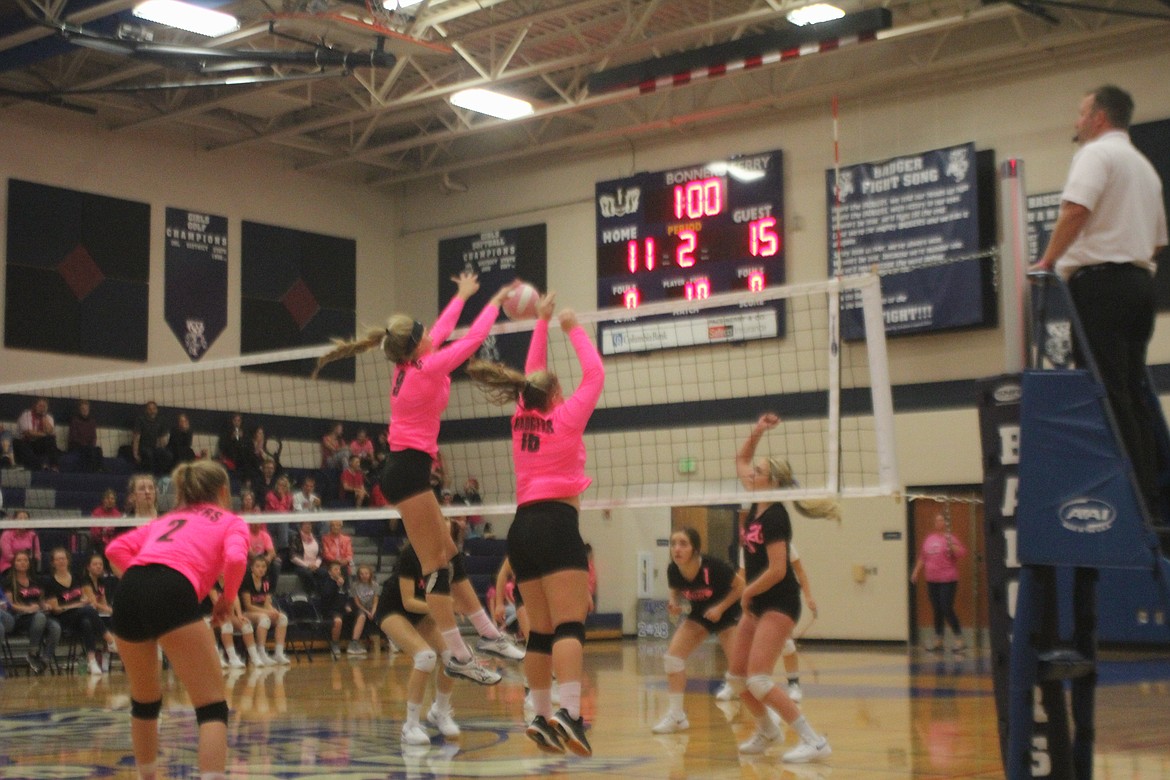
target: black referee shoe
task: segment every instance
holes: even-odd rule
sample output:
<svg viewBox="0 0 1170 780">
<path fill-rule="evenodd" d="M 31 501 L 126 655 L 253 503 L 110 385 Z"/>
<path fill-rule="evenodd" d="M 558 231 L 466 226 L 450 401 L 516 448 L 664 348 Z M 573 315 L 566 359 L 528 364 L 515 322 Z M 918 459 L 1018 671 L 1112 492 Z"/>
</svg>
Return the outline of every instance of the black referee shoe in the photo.
<svg viewBox="0 0 1170 780">
<path fill-rule="evenodd" d="M 577 755 L 587 757 L 592 755 L 592 749 L 586 737 L 583 717 L 571 718 L 565 708 L 561 708 L 552 716 L 551 725 L 556 731 L 561 740 L 569 750 Z"/>
<path fill-rule="evenodd" d="M 558 737 L 556 731 L 543 716 L 537 714 L 527 727 L 525 733 L 537 746 L 542 751 L 554 754 L 563 754 L 565 750 Z"/>
</svg>

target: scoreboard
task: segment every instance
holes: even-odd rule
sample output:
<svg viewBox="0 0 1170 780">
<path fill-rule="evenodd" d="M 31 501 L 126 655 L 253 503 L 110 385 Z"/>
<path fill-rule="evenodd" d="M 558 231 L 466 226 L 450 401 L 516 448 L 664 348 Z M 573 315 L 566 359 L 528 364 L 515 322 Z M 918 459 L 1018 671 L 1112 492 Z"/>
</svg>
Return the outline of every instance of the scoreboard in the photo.
<svg viewBox="0 0 1170 780">
<path fill-rule="evenodd" d="M 756 291 L 785 282 L 782 152 L 775 150 L 663 171 L 638 173 L 626 178 L 600 182 L 596 186 L 598 309 L 625 307 L 633 316 L 640 304 L 662 301 L 701 300 L 720 293 Z M 718 340 L 734 340 L 778 334 L 722 328 Z M 724 309 L 704 310 L 708 318 Z M 656 346 L 682 346 L 686 344 L 663 343 Z"/>
</svg>

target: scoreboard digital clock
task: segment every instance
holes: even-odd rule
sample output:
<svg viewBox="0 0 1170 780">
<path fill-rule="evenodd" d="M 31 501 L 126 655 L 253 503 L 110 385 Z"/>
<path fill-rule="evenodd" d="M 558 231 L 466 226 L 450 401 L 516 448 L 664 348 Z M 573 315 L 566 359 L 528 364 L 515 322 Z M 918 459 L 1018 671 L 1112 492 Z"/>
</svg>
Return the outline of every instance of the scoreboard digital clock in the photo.
<svg viewBox="0 0 1170 780">
<path fill-rule="evenodd" d="M 777 150 L 657 172 L 648 172 L 596 184 L 598 309 L 618 307 L 634 310 L 644 303 L 669 300 L 700 300 L 719 293 L 757 291 L 785 281 L 782 153 Z M 760 336 L 746 335 L 751 329 L 742 329 L 737 338 Z M 735 333 L 734 328 L 718 332 Z"/>
</svg>

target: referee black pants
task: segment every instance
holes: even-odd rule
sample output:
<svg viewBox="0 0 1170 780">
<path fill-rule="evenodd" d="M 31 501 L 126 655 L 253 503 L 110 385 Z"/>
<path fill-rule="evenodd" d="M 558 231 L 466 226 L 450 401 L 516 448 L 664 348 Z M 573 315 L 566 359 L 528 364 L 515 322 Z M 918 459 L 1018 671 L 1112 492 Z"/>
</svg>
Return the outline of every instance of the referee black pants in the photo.
<svg viewBox="0 0 1170 780">
<path fill-rule="evenodd" d="M 1158 518 L 1158 469 L 1153 412 L 1148 402 L 1146 356 L 1155 321 L 1155 294 L 1152 274 L 1137 265 L 1108 263 L 1081 269 L 1070 278 L 1069 289 L 1107 394 L 1108 400 L 1151 516 Z M 1078 352 L 1078 364 L 1082 363 Z"/>
</svg>

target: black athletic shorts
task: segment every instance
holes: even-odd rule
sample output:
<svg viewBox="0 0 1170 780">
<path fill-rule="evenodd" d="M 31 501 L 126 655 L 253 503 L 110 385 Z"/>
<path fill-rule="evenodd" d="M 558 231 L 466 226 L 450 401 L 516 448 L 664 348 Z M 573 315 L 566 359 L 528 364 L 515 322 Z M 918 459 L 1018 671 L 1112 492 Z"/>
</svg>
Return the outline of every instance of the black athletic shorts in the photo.
<svg viewBox="0 0 1170 780">
<path fill-rule="evenodd" d="M 399 615 L 407 619 L 412 626 L 416 626 L 426 618 L 429 614 L 407 611 L 400 603 L 396 606 L 392 606 L 388 609 L 382 609 L 381 604 L 375 614 L 375 625 L 380 629 L 381 625 L 385 618 L 391 615 Z"/>
<path fill-rule="evenodd" d="M 468 579 L 468 575 L 466 570 L 465 553 L 460 551 L 450 560 L 451 568 L 451 575 L 450 582 L 453 584 Z"/>
<path fill-rule="evenodd" d="M 381 486 L 383 494 L 391 504 L 397 504 L 406 499 L 432 490 L 430 479 L 433 459 L 430 454 L 412 449 L 397 451 L 391 451 L 388 456 L 381 477 Z"/>
<path fill-rule="evenodd" d="M 802 608 L 799 590 L 795 591 L 795 598 L 790 594 L 786 594 L 779 586 L 775 586 L 767 591 L 754 597 L 751 602 L 749 609 L 754 616 L 759 617 L 769 611 L 777 611 L 789 616 L 795 623 L 799 622 Z"/>
<path fill-rule="evenodd" d="M 578 510 L 571 505 L 555 501 L 530 503 L 519 507 L 508 533 L 508 556 L 518 584 L 560 571 L 569 570 L 588 571 L 588 563 L 583 540 L 579 532 Z"/>
<path fill-rule="evenodd" d="M 111 628 L 116 637 L 134 642 L 152 640 L 190 623 L 202 620 L 202 610 L 193 585 L 184 575 L 171 567 L 160 564 L 149 564 L 128 568 L 121 580 L 113 612 Z"/>
<path fill-rule="evenodd" d="M 693 609 L 686 619 L 696 623 L 706 630 L 710 634 L 717 635 L 737 624 L 742 614 L 742 607 L 737 603 L 726 609 L 718 622 L 713 622 L 704 617 L 701 612 L 696 613 Z"/>
</svg>

